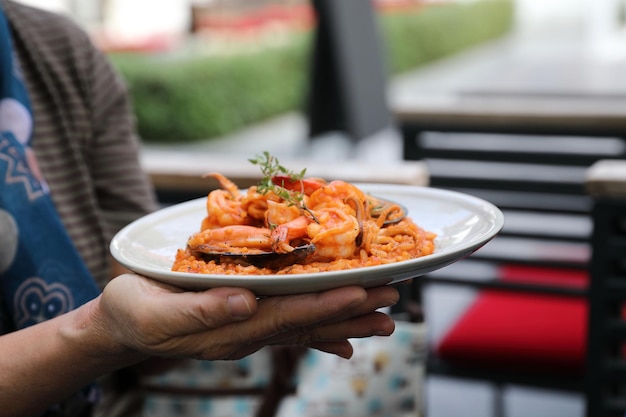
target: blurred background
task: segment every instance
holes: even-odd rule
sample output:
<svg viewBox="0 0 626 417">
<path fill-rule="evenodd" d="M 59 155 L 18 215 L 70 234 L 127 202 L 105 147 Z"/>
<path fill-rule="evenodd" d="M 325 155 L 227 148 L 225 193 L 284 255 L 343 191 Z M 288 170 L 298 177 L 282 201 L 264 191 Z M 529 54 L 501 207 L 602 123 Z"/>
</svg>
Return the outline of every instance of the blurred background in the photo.
<svg viewBox="0 0 626 417">
<path fill-rule="evenodd" d="M 301 112 L 309 92 L 312 38 L 317 23 L 312 1 L 300 0 L 79 0 L 19 0 L 25 3 L 67 14 L 87 30 L 99 46 L 109 53 L 115 64 L 127 79 L 134 99 L 140 134 L 146 143 L 191 143 L 224 136 L 263 121 L 292 112 Z M 591 45 L 610 54 L 622 53 L 623 0 L 374 0 L 373 5 L 382 46 L 382 63 L 390 79 L 420 68 L 424 65 L 496 39 L 513 36 L 541 44 L 558 37 Z M 306 129 L 299 124 L 300 130 L 288 131 L 290 136 L 306 136 Z M 176 103 L 176 117 L 163 117 L 171 114 L 172 103 Z"/>
<path fill-rule="evenodd" d="M 98 45 L 109 53 L 116 64 L 129 81 L 135 102 L 141 136 L 148 143 L 192 142 L 222 136 L 254 123 L 301 108 L 307 91 L 308 61 L 310 57 L 311 35 L 316 19 L 311 2 L 304 0 L 79 0 L 19 0 L 23 2 L 69 15 L 88 31 Z M 622 29 L 621 0 L 495 0 L 375 0 L 374 4 L 384 46 L 384 62 L 390 76 L 408 72 L 427 63 L 506 35 L 529 36 L 539 40 L 546 36 L 578 36 L 592 42 L 604 42 Z M 161 117 L 170 113 L 172 100 L 179 106 L 176 119 Z M 198 80 L 192 88 L 186 80 Z"/>
<path fill-rule="evenodd" d="M 87 30 L 99 46 L 109 53 L 115 64 L 127 79 L 134 99 L 140 134 L 146 143 L 191 143 L 223 136 L 277 116 L 302 111 L 309 90 L 313 32 L 317 24 L 312 2 L 304 0 L 79 0 L 19 0 L 25 3 L 67 14 Z M 373 5 L 382 44 L 382 63 L 390 79 L 420 68 L 427 64 L 503 37 L 516 37 L 541 45 L 558 38 L 594 46 L 596 51 L 612 54 L 623 53 L 624 7 L 621 0 L 374 0 Z M 163 117 L 171 114 L 172 103 L 176 103 L 176 117 Z M 306 135 L 306 128 L 304 132 L 289 132 L 293 136 Z"/>
</svg>

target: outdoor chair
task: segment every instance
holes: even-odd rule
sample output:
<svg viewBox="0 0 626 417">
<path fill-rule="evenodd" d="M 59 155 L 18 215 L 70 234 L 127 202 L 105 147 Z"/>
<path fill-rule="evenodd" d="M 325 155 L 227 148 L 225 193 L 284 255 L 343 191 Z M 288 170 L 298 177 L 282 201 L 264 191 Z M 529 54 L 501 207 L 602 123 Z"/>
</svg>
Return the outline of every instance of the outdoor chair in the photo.
<svg viewBox="0 0 626 417">
<path fill-rule="evenodd" d="M 494 416 L 506 416 L 508 406 L 501 394 L 509 386 L 531 387 L 585 395 L 590 417 L 610 416 L 597 410 L 626 410 L 626 405 L 615 400 L 607 404 L 605 391 L 600 392 L 599 380 L 606 377 L 606 358 L 600 355 L 606 349 L 600 342 L 608 328 L 597 323 L 610 313 L 608 307 L 589 306 L 591 274 L 605 276 L 616 273 L 615 265 L 626 249 L 611 230 L 622 206 L 601 203 L 594 209 L 594 200 L 585 190 L 586 171 L 599 159 L 624 158 L 624 139 L 614 138 L 487 134 L 478 133 L 420 132 L 409 125 L 403 128 L 405 159 L 426 161 L 431 177 L 431 186 L 456 190 L 486 199 L 502 209 L 505 216 L 505 225 L 500 235 L 468 258 L 423 277 L 413 296 L 422 303 L 429 334 L 429 352 L 427 358 L 427 375 L 488 383 L 497 390 L 492 407 Z M 613 281 L 610 291 L 595 289 L 595 304 L 603 297 L 611 297 L 615 304 L 625 292 Z M 626 335 L 623 328 L 612 322 L 607 327 L 621 336 Z M 625 368 L 613 367 L 610 373 L 611 378 L 622 376 Z M 593 224 L 603 234 L 592 239 Z M 596 252 L 595 265 L 591 270 L 592 252 Z M 588 350 L 588 337 L 596 339 Z M 591 377 L 596 385 L 592 391 L 589 382 Z M 612 263 L 605 259 L 608 255 L 615 257 Z M 595 367 L 591 373 L 587 365 Z"/>
</svg>

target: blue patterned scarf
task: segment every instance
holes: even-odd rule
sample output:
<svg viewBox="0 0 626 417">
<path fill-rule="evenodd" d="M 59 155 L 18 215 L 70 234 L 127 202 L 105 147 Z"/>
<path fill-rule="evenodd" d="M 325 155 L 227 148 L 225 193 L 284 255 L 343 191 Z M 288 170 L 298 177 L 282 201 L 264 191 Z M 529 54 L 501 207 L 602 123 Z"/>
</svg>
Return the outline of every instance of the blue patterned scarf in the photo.
<svg viewBox="0 0 626 417">
<path fill-rule="evenodd" d="M 48 188 L 38 169 L 34 153 L 30 145 L 33 123 L 31 108 L 21 72 L 13 47 L 7 19 L 0 8 L 0 289 L 3 303 L 11 316 L 13 329 L 19 329 L 38 323 L 69 311 L 96 297 L 99 290 L 69 237 L 50 197 Z"/>
<path fill-rule="evenodd" d="M 14 54 L 6 17 L 0 12 L 0 215 L 4 238 L 0 260 L 1 291 L 9 308 L 16 328 L 22 328 L 67 312 L 97 296 L 99 291 L 85 265 L 71 241 L 56 211 L 48 192 L 48 188 L 39 171 L 30 144 L 33 122 L 28 98 L 21 72 Z M 10 240 L 5 237 L 7 233 L 15 238 Z"/>
</svg>

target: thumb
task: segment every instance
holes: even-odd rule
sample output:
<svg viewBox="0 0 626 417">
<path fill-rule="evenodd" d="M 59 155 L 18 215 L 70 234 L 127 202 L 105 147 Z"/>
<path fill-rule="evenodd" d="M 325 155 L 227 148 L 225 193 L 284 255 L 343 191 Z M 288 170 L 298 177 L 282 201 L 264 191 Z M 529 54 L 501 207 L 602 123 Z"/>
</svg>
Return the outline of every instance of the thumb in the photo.
<svg viewBox="0 0 626 417">
<path fill-rule="evenodd" d="M 168 320 L 180 334 L 186 334 L 204 331 L 210 328 L 217 328 L 235 322 L 247 319 L 257 311 L 257 301 L 255 295 L 248 290 L 237 288 L 217 288 L 199 292 L 185 292 L 169 295 L 165 301 L 164 311 L 169 311 L 172 315 Z"/>
</svg>

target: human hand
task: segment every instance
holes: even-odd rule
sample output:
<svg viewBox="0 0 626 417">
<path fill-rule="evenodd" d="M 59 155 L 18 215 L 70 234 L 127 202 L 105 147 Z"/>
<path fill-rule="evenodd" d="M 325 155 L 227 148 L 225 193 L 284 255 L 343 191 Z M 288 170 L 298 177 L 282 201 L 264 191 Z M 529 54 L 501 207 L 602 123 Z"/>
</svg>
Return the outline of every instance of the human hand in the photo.
<svg viewBox="0 0 626 417">
<path fill-rule="evenodd" d="M 121 351 L 140 352 L 146 356 L 189 357 L 208 360 L 236 359 L 246 356 L 268 345 L 302 345 L 349 358 L 353 353 L 348 339 L 376 335 L 390 335 L 394 329 L 393 319 L 375 310 L 395 304 L 398 299 L 397 290 L 389 286 L 368 289 L 348 287 L 312 294 L 270 297 L 257 300 L 252 291 L 236 288 L 217 288 L 201 292 L 190 292 L 137 275 L 125 274 L 114 279 L 108 284 L 98 302 L 93 304 L 90 314 L 100 337 L 104 337 Z"/>
</svg>

